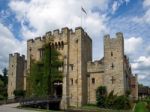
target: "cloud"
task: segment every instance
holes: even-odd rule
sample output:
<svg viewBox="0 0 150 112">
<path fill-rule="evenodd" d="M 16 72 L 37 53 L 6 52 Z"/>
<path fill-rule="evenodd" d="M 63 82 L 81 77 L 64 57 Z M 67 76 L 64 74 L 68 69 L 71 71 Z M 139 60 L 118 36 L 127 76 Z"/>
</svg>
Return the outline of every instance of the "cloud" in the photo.
<svg viewBox="0 0 150 112">
<path fill-rule="evenodd" d="M 25 55 L 26 49 L 25 51 L 25 46 L 26 42 L 25 41 L 21 41 L 17 40 L 9 29 L 1 23 L 0 24 L 0 43 L 1 47 L 0 52 L 1 53 L 0 58 L 0 63 L 1 61 L 0 68 L 0 73 L 2 73 L 2 70 L 3 68 L 8 66 L 7 63 L 8 65 L 9 54 L 12 53 L 17 52 L 24 53 Z"/>
<path fill-rule="evenodd" d="M 116 1 L 115 0 L 112 6 L 113 13 L 114 12 L 117 10 L 118 6 L 118 2 Z"/>
<path fill-rule="evenodd" d="M 17 21 L 21 26 L 18 32 L 21 34 L 23 41 L 17 40 L 11 32 L 6 26 L 2 25 L 4 27 L 0 31 L 4 28 L 8 29 L 4 37 L 8 37 L 8 34 L 11 35 L 9 41 L 4 43 L 8 45 L 8 47 L 3 54 L 5 55 L 0 57 L 0 62 L 2 60 L 6 60 L 3 65 L 4 66 L 8 61 L 8 57 L 7 59 L 9 53 L 18 51 L 21 52 L 27 51 L 26 50 L 25 40 L 39 36 L 45 34 L 45 32 L 60 28 L 67 26 L 74 29 L 74 27 L 83 25 L 82 26 L 88 33 L 93 40 L 93 47 L 94 59 L 97 59 L 103 52 L 102 47 L 103 49 L 103 39 L 97 37 L 102 37 L 104 33 L 110 33 L 114 34 L 119 31 L 124 32 L 124 34 L 132 38 L 125 39 L 125 51 L 129 57 L 132 56 L 134 57 L 135 52 L 139 52 L 140 46 L 142 46 L 143 39 L 142 38 L 144 35 L 141 34 L 148 31 L 143 28 L 139 27 L 135 24 L 136 23 L 130 20 L 134 17 L 127 16 L 121 17 L 122 15 L 113 18 L 109 16 L 110 12 L 108 11 L 113 11 L 113 15 L 119 8 L 120 10 L 122 5 L 127 5 L 131 0 L 114 0 L 110 6 L 110 0 L 88 0 L 85 2 L 81 0 L 24 0 L 11 0 L 9 3 L 9 7 L 11 11 L 15 16 Z M 134 72 L 139 73 L 140 80 L 144 80 L 148 76 L 147 67 L 145 63 L 148 57 L 145 56 L 146 59 L 142 58 L 144 62 L 139 62 L 138 58 L 141 60 L 140 55 L 143 55 L 138 53 L 137 57 L 138 59 L 132 61 L 133 68 Z M 144 6 L 146 11 L 140 21 L 144 21 L 148 22 L 150 17 L 148 12 L 149 8 L 148 3 Z M 81 12 L 81 6 L 87 11 L 87 15 Z M 141 72 L 139 68 L 143 66 L 144 67 Z M 0 37 L 2 41 L 7 39 Z M 145 50 L 149 51 L 147 47 L 143 52 L 145 52 Z M 145 3 L 150 1 L 149 0 L 145 0 Z M 2 11 L 3 15 L 7 12 Z M 139 17 L 137 17 L 137 21 L 139 21 Z M 93 9 L 99 9 L 96 11 Z M 11 30 L 11 25 L 10 28 Z"/>
<path fill-rule="evenodd" d="M 143 6 L 144 10 L 146 10 L 141 18 L 141 15 L 140 17 L 138 16 L 134 17 L 133 20 L 133 21 L 139 23 L 140 24 L 147 23 L 145 24 L 150 24 L 150 0 L 143 0 Z"/>
<path fill-rule="evenodd" d="M 134 73 L 135 71 L 138 75 L 139 81 L 140 83 L 144 83 L 145 85 L 149 85 L 150 80 L 149 76 L 150 78 L 150 56 L 141 56 L 136 59 L 134 61 L 131 65 L 133 70 L 134 70 Z"/>
<path fill-rule="evenodd" d="M 125 51 L 128 55 L 129 54 L 136 52 L 137 49 L 139 48 L 143 41 L 141 37 L 136 37 L 138 38 L 134 37 L 130 37 L 132 38 L 125 39 Z"/>
<path fill-rule="evenodd" d="M 150 55 L 150 44 L 146 49 L 147 54 Z"/>
<path fill-rule="evenodd" d="M 134 61 L 133 68 L 136 70 L 142 70 L 140 71 L 145 70 L 149 70 L 150 72 L 150 56 L 145 57 L 147 56 L 141 56 L 136 60 Z"/>
<path fill-rule="evenodd" d="M 107 30 L 106 29 L 105 22 L 106 16 L 104 15 L 100 15 L 99 12 L 92 12 L 92 10 L 95 6 L 96 7 L 106 8 L 108 0 L 94 0 L 90 0 L 85 3 L 83 1 L 69 0 L 32 0 L 28 2 L 22 1 L 11 1 L 9 5 L 11 9 L 16 15 L 17 20 L 22 23 L 22 28 L 21 30 L 24 37 L 25 38 L 29 39 L 29 38 L 34 36 L 35 35 L 42 35 L 46 32 L 50 30 L 55 30 L 53 29 L 60 28 L 66 26 L 73 28 L 77 26 L 81 26 L 81 20 L 82 22 L 82 26 L 85 27 L 86 27 L 87 31 L 90 31 L 92 36 L 95 35 L 99 35 L 101 31 Z M 81 10 L 81 6 L 82 4 L 85 6 L 83 6 L 87 12 L 87 15 L 82 14 Z M 97 28 L 97 31 L 94 29 Z M 81 19 L 82 17 L 82 21 Z"/>
<path fill-rule="evenodd" d="M 125 3 L 127 4 L 131 1 L 129 0 L 116 0 L 118 1 L 114 1 L 112 5 L 112 13 L 114 13 L 118 10 L 121 5 Z"/>
<path fill-rule="evenodd" d="M 146 7 L 150 6 L 150 0 L 144 0 L 143 2 L 143 6 Z"/>
<path fill-rule="evenodd" d="M 73 29 L 78 26 L 82 26 L 87 33 L 88 31 L 88 33 L 93 40 L 93 47 L 94 59 L 96 59 L 101 56 L 102 53 L 99 53 L 99 49 L 102 49 L 102 35 L 106 32 L 108 31 L 106 23 L 108 19 L 107 18 L 106 14 L 101 13 L 97 11 L 93 11 L 94 8 L 97 8 L 103 11 L 107 9 L 109 0 L 89 0 L 85 2 L 81 0 L 80 1 L 74 0 L 30 0 L 29 2 L 21 1 L 12 1 L 8 4 L 12 12 L 15 13 L 17 21 L 21 24 L 21 28 L 20 33 L 21 31 L 22 38 L 26 40 L 32 38 L 39 36 L 41 36 L 46 33 L 45 32 L 54 30 L 59 28 L 66 27 L 66 26 Z M 86 16 L 81 10 L 81 6 L 86 10 L 87 14 Z"/>
</svg>

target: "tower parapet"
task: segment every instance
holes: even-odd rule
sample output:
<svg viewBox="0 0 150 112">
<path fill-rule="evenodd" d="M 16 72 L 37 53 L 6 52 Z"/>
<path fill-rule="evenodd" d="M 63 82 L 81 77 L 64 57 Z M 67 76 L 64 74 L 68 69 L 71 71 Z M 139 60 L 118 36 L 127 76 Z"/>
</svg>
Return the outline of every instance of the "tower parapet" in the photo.
<svg viewBox="0 0 150 112">
<path fill-rule="evenodd" d="M 93 61 L 95 62 L 89 61 L 87 64 L 87 71 L 90 73 L 100 73 L 98 72 L 103 73 L 104 71 L 104 64 L 101 60 L 99 61 Z"/>
<path fill-rule="evenodd" d="M 25 78 L 26 72 L 26 64 L 25 55 L 20 55 L 20 54 L 16 52 L 17 53 L 11 54 L 9 54 L 9 62 L 8 77 L 8 98 L 14 98 L 14 93 L 13 95 L 14 90 L 25 90 L 26 88 L 25 89 L 25 84 L 24 84 L 26 80 Z"/>
</svg>

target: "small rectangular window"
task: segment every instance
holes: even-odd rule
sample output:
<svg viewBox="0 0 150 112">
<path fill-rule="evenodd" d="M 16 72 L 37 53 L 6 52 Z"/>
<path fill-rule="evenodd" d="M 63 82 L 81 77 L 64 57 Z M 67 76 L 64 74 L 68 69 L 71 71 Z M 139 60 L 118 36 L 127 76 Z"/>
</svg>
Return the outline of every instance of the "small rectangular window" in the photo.
<svg viewBox="0 0 150 112">
<path fill-rule="evenodd" d="M 73 64 L 72 64 L 68 65 L 71 67 L 69 67 L 71 72 L 72 70 L 73 72 L 74 66 Z"/>
<path fill-rule="evenodd" d="M 44 51 L 41 47 L 41 49 L 39 49 L 39 54 L 41 60 L 43 57 Z"/>
<path fill-rule="evenodd" d="M 111 56 L 113 56 L 113 52 L 111 52 Z"/>
<path fill-rule="evenodd" d="M 95 78 L 92 78 L 92 84 L 95 84 Z"/>
<path fill-rule="evenodd" d="M 73 85 L 73 78 L 71 78 L 70 81 L 71 81 L 71 85 Z"/>
<path fill-rule="evenodd" d="M 114 69 L 114 64 L 112 62 L 111 68 Z"/>
</svg>

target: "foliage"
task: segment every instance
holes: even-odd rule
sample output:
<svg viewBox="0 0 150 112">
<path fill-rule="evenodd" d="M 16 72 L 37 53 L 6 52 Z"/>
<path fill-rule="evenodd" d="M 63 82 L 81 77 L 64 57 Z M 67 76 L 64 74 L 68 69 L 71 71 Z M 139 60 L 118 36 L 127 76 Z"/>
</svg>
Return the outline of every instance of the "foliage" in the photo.
<svg viewBox="0 0 150 112">
<path fill-rule="evenodd" d="M 105 107 L 105 101 L 107 93 L 106 88 L 105 86 L 101 86 L 99 87 L 98 87 L 96 91 L 96 95 L 97 105 L 100 107 Z"/>
<path fill-rule="evenodd" d="M 44 93 L 45 88 L 42 87 L 43 85 L 42 81 L 43 77 L 42 79 L 43 73 L 43 71 L 40 63 L 38 62 L 36 62 L 32 61 L 30 73 L 30 83 L 32 88 L 31 91 L 32 89 L 32 94 L 35 96 L 41 95 L 40 96 L 44 94 L 43 91 Z"/>
<path fill-rule="evenodd" d="M 127 96 L 121 95 L 122 96 L 117 96 L 115 102 L 114 100 L 113 108 L 118 109 L 130 109 L 131 108 L 130 103 L 130 102 Z"/>
<path fill-rule="evenodd" d="M 45 44 L 43 47 L 44 53 L 42 59 L 39 61 L 31 60 L 31 67 L 29 76 L 29 80 L 31 85 L 32 91 L 32 95 L 37 96 L 42 96 L 53 95 L 53 85 L 54 81 L 59 80 L 63 81 L 62 80 L 62 76 L 61 73 L 58 69 L 58 67 L 62 66 L 62 62 L 59 59 L 59 55 L 60 55 L 56 49 L 50 47 L 49 44 Z"/>
<path fill-rule="evenodd" d="M 25 97 L 25 91 L 23 90 L 14 90 L 15 99 L 16 98 Z"/>
<path fill-rule="evenodd" d="M 126 95 L 128 98 L 131 93 L 131 91 L 129 90 L 126 91 Z"/>
<path fill-rule="evenodd" d="M 150 111 L 150 101 L 147 101 L 147 107 L 146 105 L 147 109 L 149 109 Z"/>
<path fill-rule="evenodd" d="M 0 74 L 0 100 L 7 99 L 7 89 L 8 79 L 7 74 L 7 70 L 5 67 L 3 70 L 3 75 Z"/>
<path fill-rule="evenodd" d="M 4 100 L 4 96 L 0 94 L 0 100 Z"/>
<path fill-rule="evenodd" d="M 117 109 L 129 109 L 131 108 L 129 98 L 126 96 L 122 95 L 120 96 L 114 95 L 114 91 L 112 91 L 107 95 L 106 87 L 105 86 L 101 86 L 97 88 L 96 95 L 97 105 L 102 108 Z"/>
<path fill-rule="evenodd" d="M 146 103 L 144 102 L 138 102 L 135 107 L 135 108 L 134 112 L 149 112 L 149 111 L 146 107 Z"/>
<path fill-rule="evenodd" d="M 114 103 L 117 97 L 117 95 L 114 95 L 114 91 L 112 91 L 107 95 L 109 96 L 106 96 L 104 103 L 105 101 L 105 107 L 108 108 L 114 108 Z"/>
<path fill-rule="evenodd" d="M 8 71 L 5 67 L 3 70 L 3 76 L 4 86 L 6 87 L 8 82 L 8 78 L 7 75 Z"/>
</svg>

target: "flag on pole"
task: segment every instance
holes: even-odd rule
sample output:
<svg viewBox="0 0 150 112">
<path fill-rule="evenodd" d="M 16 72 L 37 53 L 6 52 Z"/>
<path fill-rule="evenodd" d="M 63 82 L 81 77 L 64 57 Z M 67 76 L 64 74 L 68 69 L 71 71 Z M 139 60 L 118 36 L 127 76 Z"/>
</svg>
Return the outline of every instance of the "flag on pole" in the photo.
<svg viewBox="0 0 150 112">
<path fill-rule="evenodd" d="M 87 13 L 83 7 L 81 7 L 81 9 L 87 16 Z"/>
</svg>

